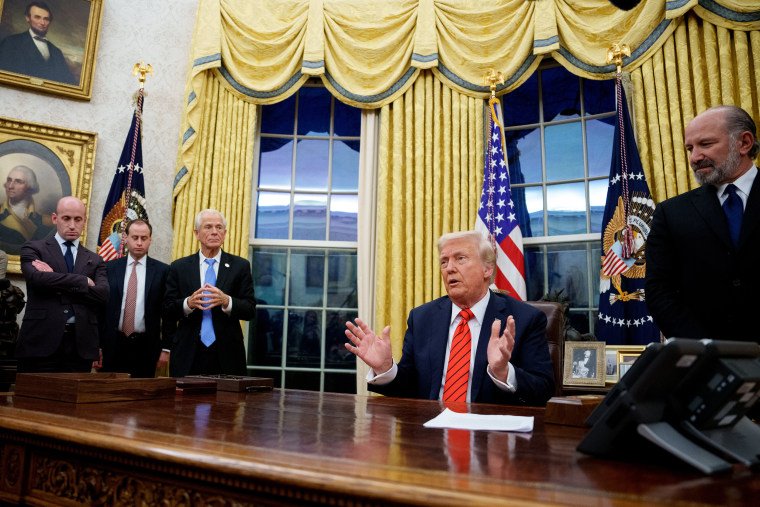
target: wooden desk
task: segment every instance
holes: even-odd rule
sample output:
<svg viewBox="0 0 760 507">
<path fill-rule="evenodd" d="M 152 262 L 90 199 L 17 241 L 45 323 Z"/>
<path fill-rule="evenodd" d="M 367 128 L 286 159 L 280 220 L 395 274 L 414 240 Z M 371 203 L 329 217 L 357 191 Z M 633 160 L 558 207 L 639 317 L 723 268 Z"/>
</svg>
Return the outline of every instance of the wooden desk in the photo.
<svg viewBox="0 0 760 507">
<path fill-rule="evenodd" d="M 67 505 L 164 504 L 265 505 L 327 503 L 334 505 L 496 505 L 500 504 L 649 505 L 693 502 L 708 505 L 753 505 L 760 496 L 760 476 L 739 468 L 724 476 L 706 477 L 675 461 L 640 464 L 599 460 L 574 451 L 586 430 L 543 423 L 543 410 L 482 405 L 472 407 L 477 412 L 536 416 L 535 429 L 531 434 L 473 432 L 468 473 L 459 472 L 448 451 L 446 431 L 421 427 L 443 409 L 438 402 L 281 390 L 266 393 L 179 396 L 171 400 L 72 405 L 11 396 L 0 398 L 0 501 L 38 505 L 60 503 L 67 498 Z"/>
</svg>

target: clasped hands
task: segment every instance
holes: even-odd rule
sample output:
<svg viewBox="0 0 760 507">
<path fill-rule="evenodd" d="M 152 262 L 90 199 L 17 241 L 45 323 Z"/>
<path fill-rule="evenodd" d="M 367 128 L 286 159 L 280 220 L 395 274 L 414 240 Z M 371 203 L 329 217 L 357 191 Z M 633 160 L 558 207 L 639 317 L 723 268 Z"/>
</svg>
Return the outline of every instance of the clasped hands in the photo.
<svg viewBox="0 0 760 507">
<path fill-rule="evenodd" d="M 345 343 L 346 349 L 361 359 L 379 375 L 391 369 L 393 362 L 390 338 L 390 326 L 386 326 L 379 335 L 373 332 L 362 319 L 357 318 L 354 323 L 347 321 L 345 334 L 351 343 Z M 488 364 L 491 372 L 496 378 L 502 381 L 506 381 L 508 373 L 508 368 L 515 342 L 515 323 L 514 319 L 510 314 L 503 332 L 500 334 L 501 322 L 498 318 L 493 322 L 487 349 Z"/>
<path fill-rule="evenodd" d="M 43 261 L 38 259 L 32 260 L 32 266 L 36 269 L 41 272 L 51 272 L 55 271 L 50 267 L 50 265 Z M 88 286 L 92 287 L 96 285 L 93 280 L 88 277 L 87 276 Z"/>
<path fill-rule="evenodd" d="M 218 288 L 209 284 L 205 284 L 190 295 L 187 300 L 187 306 L 192 309 L 208 310 L 218 306 L 225 308 L 229 303 L 230 297 L 223 292 Z"/>
</svg>

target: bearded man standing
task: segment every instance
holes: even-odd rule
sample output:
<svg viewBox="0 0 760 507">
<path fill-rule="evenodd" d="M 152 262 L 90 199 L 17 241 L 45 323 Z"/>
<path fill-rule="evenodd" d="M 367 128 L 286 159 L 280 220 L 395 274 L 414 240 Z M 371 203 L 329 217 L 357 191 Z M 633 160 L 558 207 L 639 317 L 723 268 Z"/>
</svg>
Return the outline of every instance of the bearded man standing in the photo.
<svg viewBox="0 0 760 507">
<path fill-rule="evenodd" d="M 716 106 L 700 114 L 689 123 L 685 131 L 685 146 L 689 154 L 690 164 L 701 187 L 661 202 L 655 210 L 646 248 L 646 302 L 655 322 L 666 337 L 709 338 L 760 342 L 760 330 L 753 318 L 757 308 L 757 291 L 760 286 L 760 270 L 756 267 L 760 248 L 760 181 L 754 159 L 760 151 L 755 123 L 747 112 L 735 106 Z"/>
</svg>

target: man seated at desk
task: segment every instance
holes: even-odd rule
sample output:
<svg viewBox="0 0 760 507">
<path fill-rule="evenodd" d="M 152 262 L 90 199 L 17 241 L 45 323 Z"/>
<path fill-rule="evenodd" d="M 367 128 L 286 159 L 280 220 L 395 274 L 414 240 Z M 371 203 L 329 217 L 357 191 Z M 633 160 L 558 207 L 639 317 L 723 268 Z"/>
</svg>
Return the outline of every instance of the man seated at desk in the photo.
<svg viewBox="0 0 760 507">
<path fill-rule="evenodd" d="M 344 346 L 370 366 L 368 389 L 386 395 L 426 399 L 440 399 L 446 402 L 471 402 L 544 405 L 554 391 L 553 371 L 546 338 L 546 318 L 543 313 L 527 304 L 489 290 L 495 274 L 495 251 L 489 240 L 475 230 L 442 235 L 438 243 L 441 274 L 448 295 L 413 309 L 409 314 L 401 361 L 395 363 L 392 357 L 389 325 L 376 335 L 359 317 L 354 323 L 347 322 L 345 333 L 350 342 Z"/>
</svg>

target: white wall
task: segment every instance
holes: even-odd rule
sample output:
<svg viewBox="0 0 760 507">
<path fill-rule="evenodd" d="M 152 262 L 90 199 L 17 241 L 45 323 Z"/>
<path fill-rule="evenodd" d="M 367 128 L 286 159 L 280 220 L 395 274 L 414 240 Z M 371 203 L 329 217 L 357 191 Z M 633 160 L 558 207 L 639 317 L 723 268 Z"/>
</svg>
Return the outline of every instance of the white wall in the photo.
<svg viewBox="0 0 760 507">
<path fill-rule="evenodd" d="M 92 99 L 88 102 L 41 94 L 0 85 L 0 116 L 36 122 L 97 133 L 96 155 L 87 231 L 87 246 L 95 250 L 103 207 L 130 124 L 132 113 L 131 99 L 138 86 L 138 80 L 131 75 L 133 65 L 141 60 L 153 66 L 154 74 L 148 78 L 144 105 L 143 160 L 148 214 L 154 228 L 151 255 L 166 262 L 171 262 L 172 226 L 171 222 L 172 188 L 178 145 L 184 85 L 189 67 L 189 51 L 198 0 L 105 0 L 95 67 Z M 25 286 L 19 275 L 9 275 L 18 286 Z"/>
</svg>

